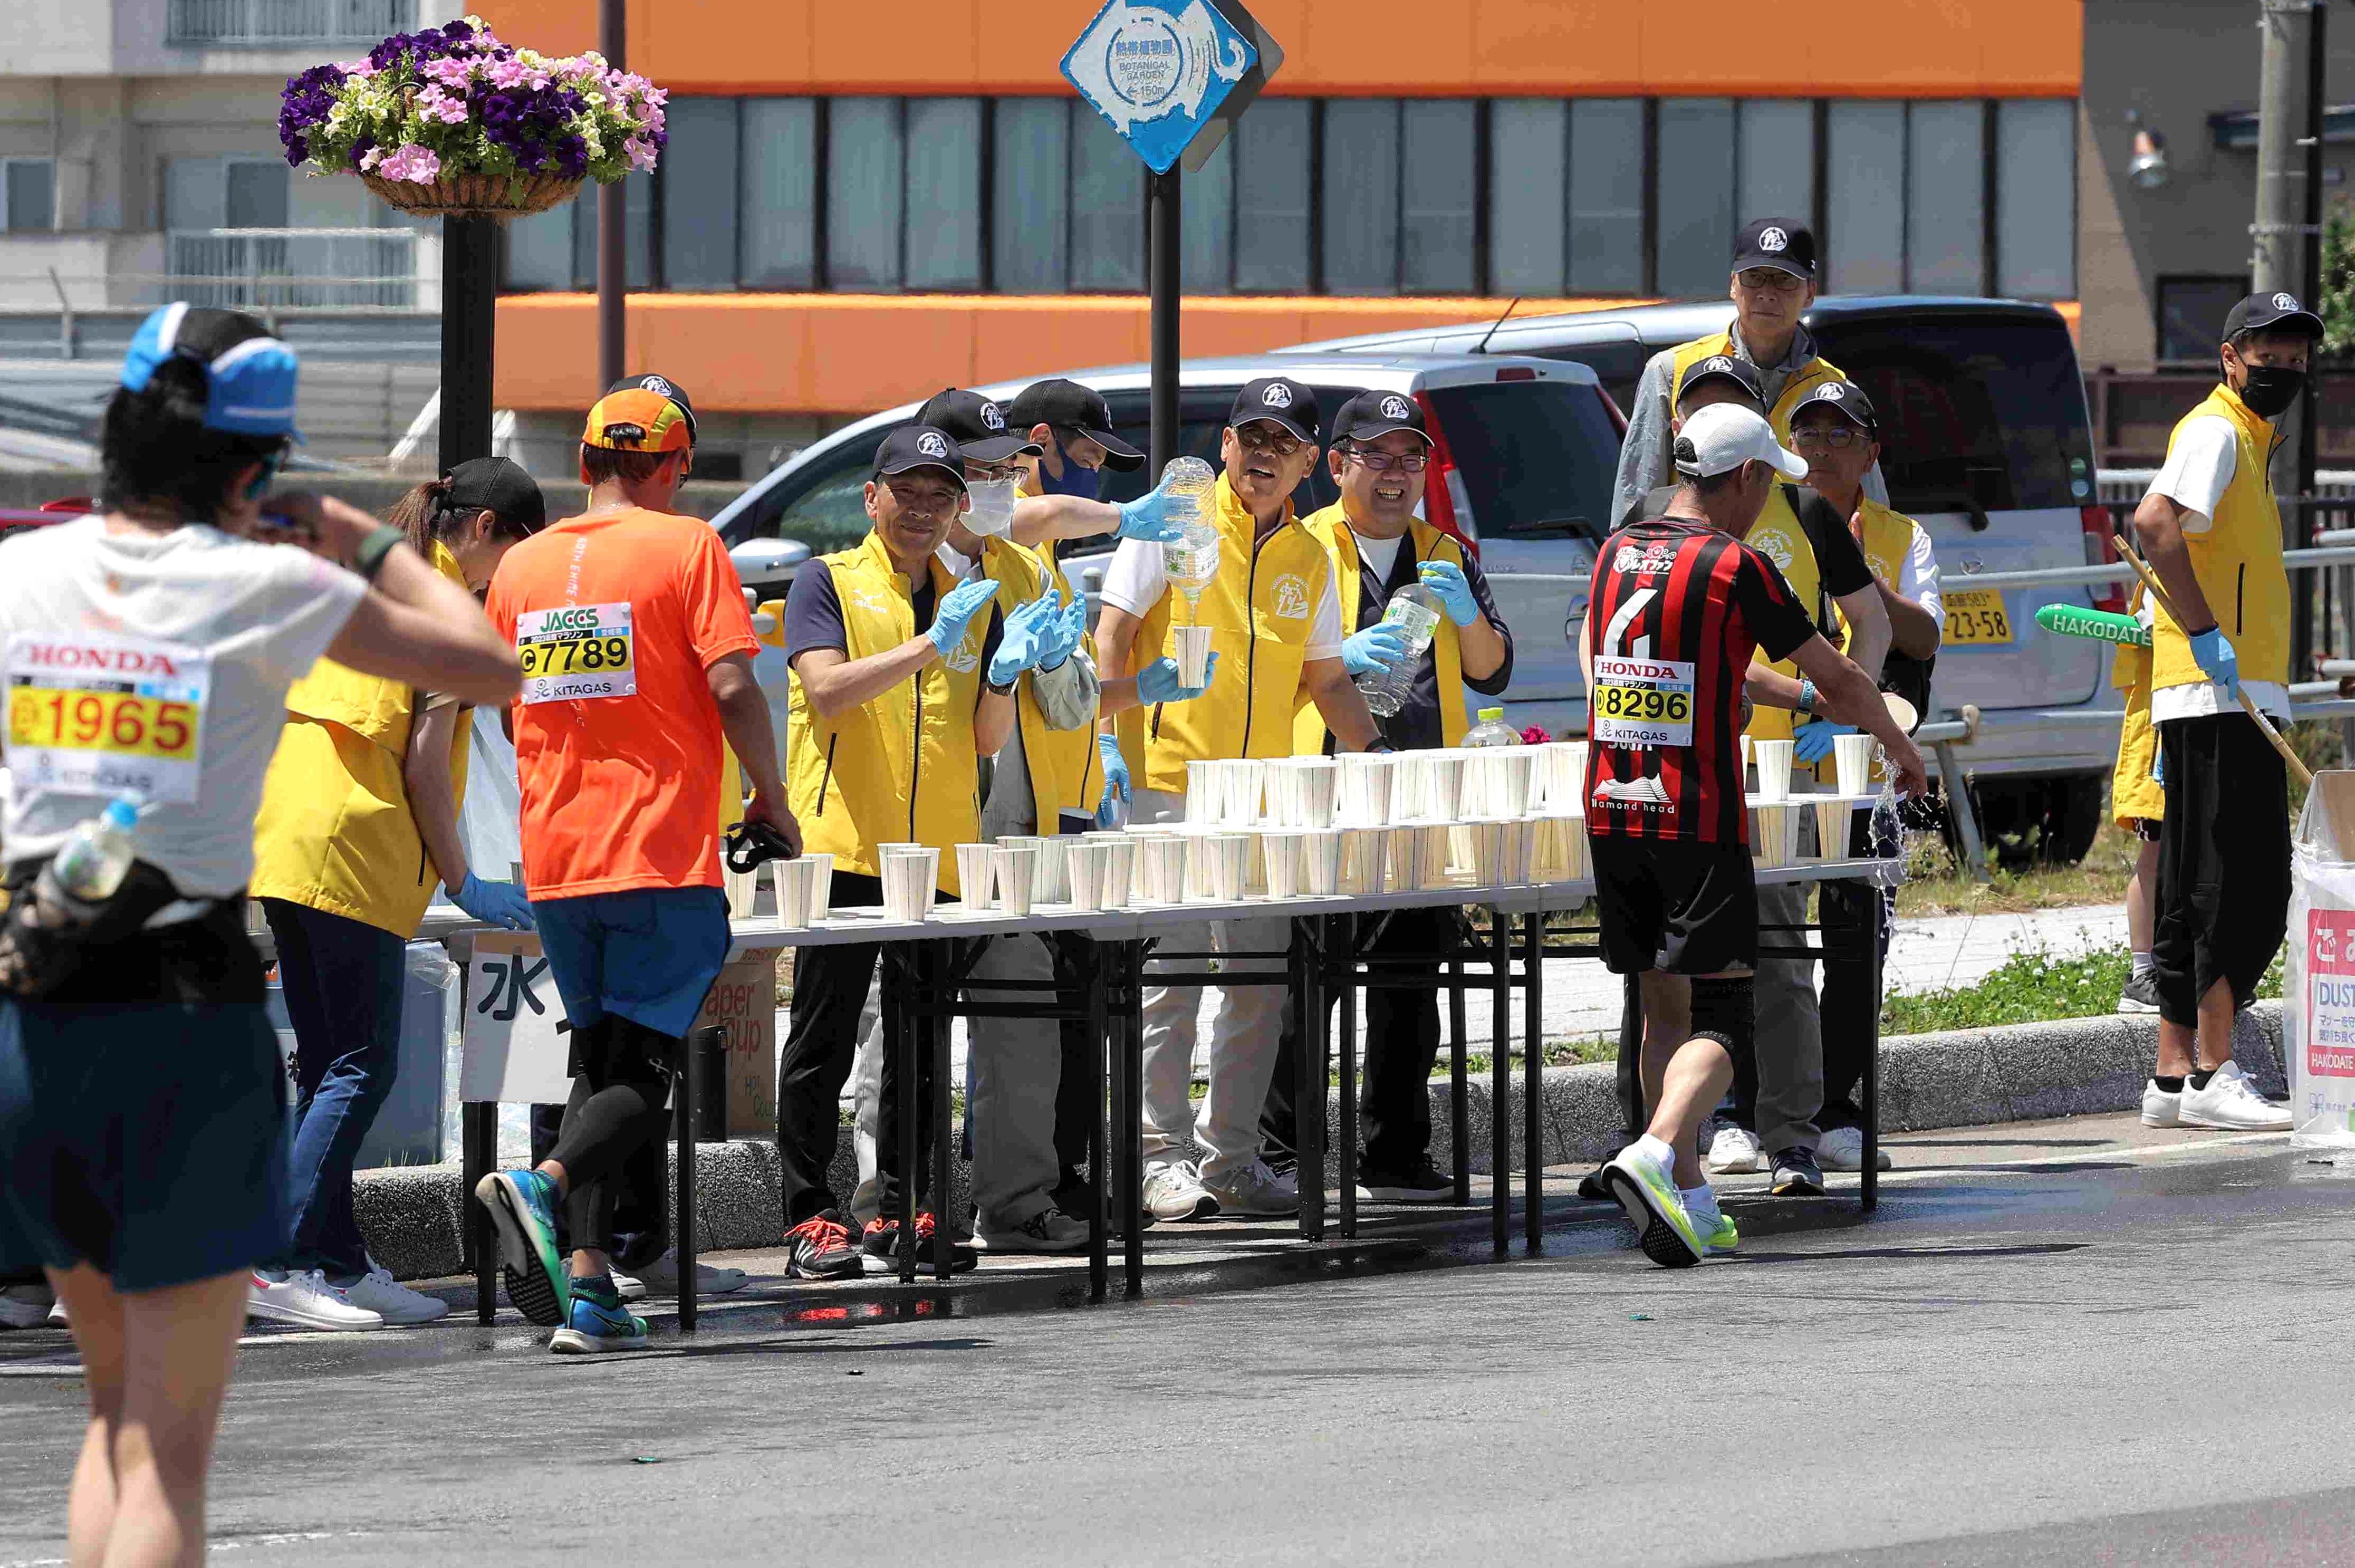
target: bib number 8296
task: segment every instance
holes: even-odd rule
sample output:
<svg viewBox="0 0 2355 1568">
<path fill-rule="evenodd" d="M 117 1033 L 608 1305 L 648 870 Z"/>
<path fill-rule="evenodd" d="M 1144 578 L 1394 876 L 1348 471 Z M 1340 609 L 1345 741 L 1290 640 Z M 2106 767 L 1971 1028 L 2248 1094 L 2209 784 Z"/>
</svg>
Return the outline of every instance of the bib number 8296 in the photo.
<svg viewBox="0 0 2355 1568">
<path fill-rule="evenodd" d="M 1605 685 L 1596 689 L 1596 707 L 1599 717 L 1681 724 L 1689 723 L 1692 716 L 1692 700 L 1690 692 L 1656 688 Z"/>
</svg>

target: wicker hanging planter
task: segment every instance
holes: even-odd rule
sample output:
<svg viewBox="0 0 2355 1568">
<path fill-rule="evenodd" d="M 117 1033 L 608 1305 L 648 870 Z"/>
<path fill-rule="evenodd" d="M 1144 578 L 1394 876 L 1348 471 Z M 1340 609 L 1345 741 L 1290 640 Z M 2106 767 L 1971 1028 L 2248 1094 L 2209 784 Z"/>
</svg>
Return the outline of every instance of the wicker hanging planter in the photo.
<svg viewBox="0 0 2355 1568">
<path fill-rule="evenodd" d="M 547 173 L 512 176 L 462 173 L 443 176 L 432 183 L 388 179 L 373 175 L 360 176 L 368 189 L 397 209 L 422 217 L 511 219 L 546 211 L 571 198 L 583 182 L 582 177 Z"/>
</svg>

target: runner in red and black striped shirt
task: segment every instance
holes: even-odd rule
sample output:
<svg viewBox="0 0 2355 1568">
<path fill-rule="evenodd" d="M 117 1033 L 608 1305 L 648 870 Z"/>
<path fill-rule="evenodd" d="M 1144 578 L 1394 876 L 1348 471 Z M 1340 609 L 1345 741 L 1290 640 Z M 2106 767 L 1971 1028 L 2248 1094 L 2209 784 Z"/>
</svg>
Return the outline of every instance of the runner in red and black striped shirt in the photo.
<svg viewBox="0 0 2355 1568">
<path fill-rule="evenodd" d="M 1648 1131 L 1602 1168 L 1601 1179 L 1636 1223 L 1646 1254 L 1665 1265 L 1689 1264 L 1738 1240 L 1710 1193 L 1696 1143 L 1700 1126 L 1731 1083 L 1734 1053 L 1750 1049 L 1758 913 L 1739 759 L 1742 698 L 1775 707 L 1799 707 L 1804 685 L 1820 687 L 1810 706 L 1869 731 L 1885 746 L 1898 790 L 1915 795 L 1927 786 L 1922 756 L 1889 716 L 1871 678 L 1821 637 L 1774 563 L 1742 542 L 1778 478 L 1798 479 L 1806 464 L 1781 446 L 1760 414 L 1730 402 L 1699 410 L 1681 425 L 1673 450 L 1682 485 L 1664 517 L 1633 524 L 1610 538 L 1596 562 L 1583 653 L 1590 699 L 1588 818 L 1604 959 L 1614 972 L 1638 975 L 1643 1001 L 1645 1102 L 1656 1108 Z M 1771 659 L 1794 658 L 1806 679 L 1796 682 L 1750 662 L 1761 647 Z"/>
</svg>

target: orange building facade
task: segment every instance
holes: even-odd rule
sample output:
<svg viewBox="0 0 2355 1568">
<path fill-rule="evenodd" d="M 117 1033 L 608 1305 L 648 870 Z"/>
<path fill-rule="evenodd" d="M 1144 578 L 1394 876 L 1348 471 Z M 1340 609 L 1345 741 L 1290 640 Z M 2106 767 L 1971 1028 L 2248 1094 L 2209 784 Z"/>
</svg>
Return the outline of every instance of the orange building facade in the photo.
<svg viewBox="0 0 2355 1568">
<path fill-rule="evenodd" d="M 1249 352 L 1318 337 L 1492 316 L 1518 297 L 1523 313 L 1721 292 L 1731 235 L 1752 217 L 1794 217 L 1817 227 L 1833 293 L 2008 293 L 2069 303 L 2076 297 L 2075 172 L 2084 16 L 2076 0 L 1823 0 L 1795 19 L 1742 0 L 1662 0 L 1643 7 L 1582 0 L 1259 0 L 1253 9 L 1287 52 L 1284 69 L 1208 170 L 1186 182 L 1187 354 Z M 965 384 L 1146 357 L 1143 167 L 1072 95 L 1056 68 L 1097 0 L 938 0 L 877 7 L 835 0 L 701 0 L 632 7 L 628 63 L 670 91 L 670 142 L 661 170 L 631 182 L 630 363 L 657 366 L 694 389 L 699 410 L 828 421 Z M 498 324 L 497 400 L 520 411 L 579 409 L 595 390 L 592 199 L 512 228 Z M 554 52 L 594 47 L 594 0 L 496 0 L 482 10 L 505 38 Z"/>
</svg>

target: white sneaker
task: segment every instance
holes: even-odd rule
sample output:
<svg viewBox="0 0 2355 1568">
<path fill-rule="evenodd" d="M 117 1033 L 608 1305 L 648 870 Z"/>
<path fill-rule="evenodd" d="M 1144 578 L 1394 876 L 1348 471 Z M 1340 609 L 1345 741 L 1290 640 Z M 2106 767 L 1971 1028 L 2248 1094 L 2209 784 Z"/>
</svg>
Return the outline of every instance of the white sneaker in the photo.
<svg viewBox="0 0 2355 1568">
<path fill-rule="evenodd" d="M 1720 1125 L 1709 1147 L 1706 1161 L 1708 1170 L 1712 1174 L 1748 1173 L 1757 1170 L 1762 1150 L 1759 1141 L 1753 1133 L 1730 1123 Z"/>
<path fill-rule="evenodd" d="M 620 1299 L 628 1302 L 643 1299 L 648 1292 L 643 1278 L 629 1275 L 617 1268 L 611 1268 L 609 1274 Z"/>
<path fill-rule="evenodd" d="M 258 1270 L 250 1274 L 248 1313 L 250 1317 L 315 1329 L 347 1330 L 381 1328 L 387 1321 L 378 1312 L 354 1305 L 345 1291 L 328 1283 L 319 1270 L 291 1272 L 283 1280 L 273 1281 Z"/>
<path fill-rule="evenodd" d="M 377 1313 L 387 1326 L 411 1326 L 434 1321 L 445 1316 L 450 1309 L 446 1301 L 411 1289 L 397 1282 L 387 1269 L 370 1260 L 371 1269 L 361 1280 L 341 1289 L 345 1299 L 355 1307 Z"/>
<path fill-rule="evenodd" d="M 1842 1126 L 1824 1130 L 1820 1135 L 1817 1151 L 1820 1168 L 1826 1170 L 1861 1171 L 1864 1138 L 1861 1127 Z M 1891 1169 L 1891 1159 L 1887 1148 L 1877 1148 L 1876 1170 Z"/>
<path fill-rule="evenodd" d="M 1300 1200 L 1296 1175 L 1278 1175 L 1263 1160 L 1258 1159 L 1235 1173 L 1230 1180 L 1215 1183 L 1204 1182 L 1205 1189 L 1217 1202 L 1220 1212 L 1241 1216 L 1278 1217 L 1298 1213 Z"/>
<path fill-rule="evenodd" d="M 1196 1166 L 1192 1162 L 1180 1160 L 1149 1169 L 1142 1188 L 1143 1207 L 1156 1220 L 1176 1221 L 1213 1218 L 1220 1211 L 1220 1200 L 1204 1187 Z"/>
<path fill-rule="evenodd" d="M 2140 1119 L 2143 1125 L 2153 1127 L 2173 1127 L 2182 1125 L 2181 1114 L 2183 1090 L 2166 1091 L 2154 1079 L 2147 1081 L 2141 1102 Z"/>
<path fill-rule="evenodd" d="M 1089 1241 L 1089 1227 L 1052 1205 L 1019 1226 L 1003 1228 L 977 1227 L 972 1243 L 977 1250 L 1010 1253 L 1068 1253 L 1085 1249 Z"/>
<path fill-rule="evenodd" d="M 749 1283 L 749 1274 L 739 1268 L 711 1265 L 698 1261 L 696 1266 L 696 1287 L 698 1296 L 723 1295 L 741 1290 Z M 623 1300 L 637 1299 L 648 1291 L 676 1296 L 678 1285 L 677 1257 L 676 1251 L 668 1251 L 642 1272 L 637 1297 L 623 1292 Z M 618 1288 L 623 1276 L 616 1270 L 614 1276 Z"/>
<path fill-rule="evenodd" d="M 47 1284 L 27 1283 L 0 1287 L 0 1328 L 26 1328 L 42 1326 L 48 1321 L 56 1303 L 54 1293 Z"/>
<path fill-rule="evenodd" d="M 2264 1099 L 2234 1061 L 2228 1061 L 2214 1072 L 2205 1089 L 2194 1088 L 2188 1080 L 2180 1099 L 2179 1122 L 2186 1126 L 2234 1130 L 2288 1130 L 2293 1124 L 2286 1105 Z"/>
<path fill-rule="evenodd" d="M 48 1310 L 47 1320 L 49 1326 L 62 1328 L 69 1327 L 69 1321 L 65 1305 L 60 1297 Z"/>
</svg>

